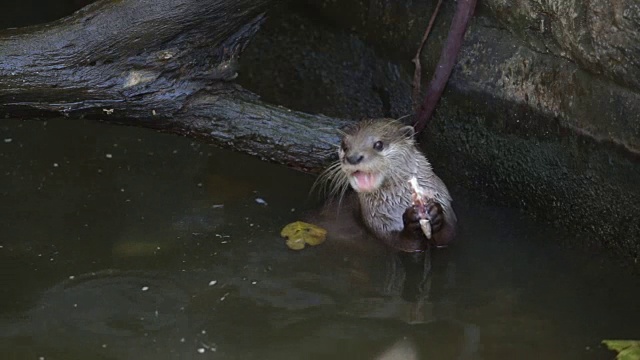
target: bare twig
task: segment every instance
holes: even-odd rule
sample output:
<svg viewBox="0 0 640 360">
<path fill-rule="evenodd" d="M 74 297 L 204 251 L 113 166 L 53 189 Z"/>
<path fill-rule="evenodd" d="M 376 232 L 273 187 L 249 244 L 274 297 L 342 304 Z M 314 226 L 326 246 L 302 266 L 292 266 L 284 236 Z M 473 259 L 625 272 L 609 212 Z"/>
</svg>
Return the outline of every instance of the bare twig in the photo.
<svg viewBox="0 0 640 360">
<path fill-rule="evenodd" d="M 413 86 L 412 101 L 414 113 L 418 110 L 420 96 L 421 86 L 421 56 L 422 51 L 425 45 L 434 23 L 443 0 L 439 0 L 432 15 L 429 22 L 415 56 L 412 60 L 415 66 L 414 74 L 413 79 Z"/>
</svg>

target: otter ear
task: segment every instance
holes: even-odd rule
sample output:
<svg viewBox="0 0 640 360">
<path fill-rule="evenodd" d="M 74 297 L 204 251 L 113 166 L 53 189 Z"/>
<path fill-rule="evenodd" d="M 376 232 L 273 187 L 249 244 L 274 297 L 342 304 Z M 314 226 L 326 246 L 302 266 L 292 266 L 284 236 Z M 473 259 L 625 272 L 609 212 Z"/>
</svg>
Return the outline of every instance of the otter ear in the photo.
<svg viewBox="0 0 640 360">
<path fill-rule="evenodd" d="M 406 138 L 413 138 L 414 134 L 415 136 L 415 131 L 413 127 L 414 126 L 403 126 L 400 130 L 401 135 L 405 137 Z"/>
</svg>

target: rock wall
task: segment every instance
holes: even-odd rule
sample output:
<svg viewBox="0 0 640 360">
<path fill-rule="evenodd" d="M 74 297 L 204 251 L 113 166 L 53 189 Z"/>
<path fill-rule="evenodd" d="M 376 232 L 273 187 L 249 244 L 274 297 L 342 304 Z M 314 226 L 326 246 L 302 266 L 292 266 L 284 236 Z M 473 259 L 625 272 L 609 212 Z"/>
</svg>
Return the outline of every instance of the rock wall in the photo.
<svg viewBox="0 0 640 360">
<path fill-rule="evenodd" d="M 636 90 L 640 88 L 640 2 L 636 0 L 571 0 L 561 1 L 539 0 L 486 0 L 484 4 L 497 22 L 526 42 L 528 46 L 538 52 L 560 56 L 577 65 L 588 72 L 599 75 L 616 83 Z"/>
</svg>

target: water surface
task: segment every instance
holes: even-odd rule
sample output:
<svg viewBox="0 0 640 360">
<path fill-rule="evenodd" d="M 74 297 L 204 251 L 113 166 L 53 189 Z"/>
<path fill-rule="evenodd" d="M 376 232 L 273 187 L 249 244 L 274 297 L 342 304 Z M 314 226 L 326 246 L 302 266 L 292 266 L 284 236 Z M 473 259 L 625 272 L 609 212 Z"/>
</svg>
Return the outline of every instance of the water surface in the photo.
<svg viewBox="0 0 640 360">
<path fill-rule="evenodd" d="M 141 129 L 70 120 L 38 121 L 3 120 L 0 129 L 0 256 L 3 295 L 0 299 L 0 354 L 9 359 L 373 359 L 389 348 L 399 349 L 400 355 L 434 359 L 609 359 L 613 356 L 598 344 L 604 338 L 640 338 L 640 281 L 606 256 L 559 246 L 571 236 L 527 218 L 516 210 L 488 205 L 451 184 L 461 228 L 456 245 L 434 254 L 430 276 L 423 277 L 422 265 L 411 265 L 371 243 L 358 248 L 326 243 L 297 253 L 287 249 L 279 235 L 281 227 L 318 207 L 319 201 L 308 193 L 315 178 L 285 168 L 184 138 Z"/>
</svg>

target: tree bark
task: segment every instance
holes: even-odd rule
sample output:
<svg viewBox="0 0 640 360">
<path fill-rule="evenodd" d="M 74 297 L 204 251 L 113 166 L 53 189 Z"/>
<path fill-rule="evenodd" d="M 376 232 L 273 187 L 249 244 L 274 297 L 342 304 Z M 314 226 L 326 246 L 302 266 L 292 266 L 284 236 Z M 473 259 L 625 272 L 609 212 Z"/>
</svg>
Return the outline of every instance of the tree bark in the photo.
<svg viewBox="0 0 640 360">
<path fill-rule="evenodd" d="M 48 25 L 0 31 L 0 115 L 15 117 L 63 116 L 95 119 L 123 124 L 142 126 L 199 138 L 306 171 L 316 171 L 324 167 L 338 141 L 335 128 L 345 125 L 346 121 L 318 115 L 310 115 L 263 103 L 257 96 L 232 82 L 236 75 L 238 57 L 265 19 L 265 13 L 275 2 L 270 0 L 109 0 L 89 5 L 71 16 Z"/>
</svg>

